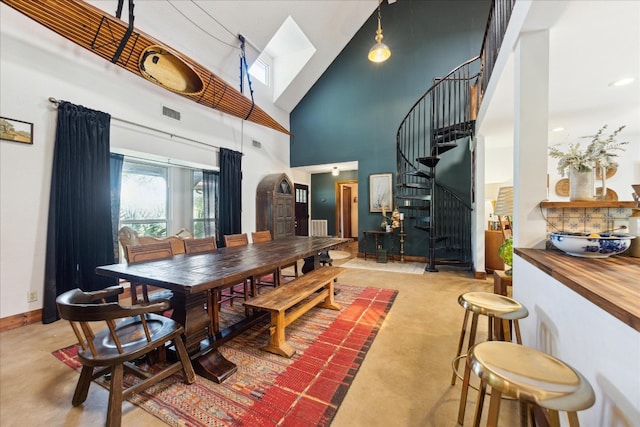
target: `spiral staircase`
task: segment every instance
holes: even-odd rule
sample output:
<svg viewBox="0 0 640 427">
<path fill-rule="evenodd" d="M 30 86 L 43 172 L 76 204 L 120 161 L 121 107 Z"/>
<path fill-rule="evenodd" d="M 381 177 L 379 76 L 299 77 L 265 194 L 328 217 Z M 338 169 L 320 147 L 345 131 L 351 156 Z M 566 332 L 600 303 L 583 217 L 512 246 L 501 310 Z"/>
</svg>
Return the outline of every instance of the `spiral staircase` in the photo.
<svg viewBox="0 0 640 427">
<path fill-rule="evenodd" d="M 434 79 L 431 86 L 415 103 L 401 122 L 396 136 L 397 148 L 396 205 L 404 213 L 405 227 L 412 227 L 425 233 L 425 255 L 428 259 L 427 271 L 433 272 L 438 271 L 436 265 L 451 265 L 466 269 L 472 269 L 471 224 L 472 209 L 470 200 L 466 200 L 437 178 L 438 162 L 451 150 L 466 142 L 471 142 L 474 136 L 476 115 L 489 80 L 516 0 L 493 0 L 480 55 L 465 62 L 443 77 Z"/>
<path fill-rule="evenodd" d="M 442 156 L 473 136 L 475 121 L 475 107 L 477 103 L 477 82 L 480 72 L 480 58 L 476 57 L 459 66 L 445 77 L 434 79 L 432 87 L 424 93 L 401 122 L 396 136 L 397 146 L 396 202 L 400 210 L 404 212 L 405 224 L 427 233 L 427 250 L 428 262 L 427 271 L 437 271 L 436 264 L 445 264 L 471 268 L 471 205 L 450 188 L 437 180 L 437 166 Z"/>
</svg>

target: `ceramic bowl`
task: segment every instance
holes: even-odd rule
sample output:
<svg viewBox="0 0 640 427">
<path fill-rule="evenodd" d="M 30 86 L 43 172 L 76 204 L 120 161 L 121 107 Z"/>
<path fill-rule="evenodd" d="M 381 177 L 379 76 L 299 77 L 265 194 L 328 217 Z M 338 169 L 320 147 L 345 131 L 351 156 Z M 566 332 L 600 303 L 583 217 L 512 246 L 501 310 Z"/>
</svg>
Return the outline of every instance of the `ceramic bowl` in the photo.
<svg viewBox="0 0 640 427">
<path fill-rule="evenodd" d="M 595 258 L 604 258 L 621 253 L 629 248 L 633 236 L 622 234 L 602 233 L 598 234 L 580 233 L 571 233 L 564 232 L 560 233 L 551 233 L 550 239 L 552 244 L 557 248 L 572 256 Z"/>
</svg>

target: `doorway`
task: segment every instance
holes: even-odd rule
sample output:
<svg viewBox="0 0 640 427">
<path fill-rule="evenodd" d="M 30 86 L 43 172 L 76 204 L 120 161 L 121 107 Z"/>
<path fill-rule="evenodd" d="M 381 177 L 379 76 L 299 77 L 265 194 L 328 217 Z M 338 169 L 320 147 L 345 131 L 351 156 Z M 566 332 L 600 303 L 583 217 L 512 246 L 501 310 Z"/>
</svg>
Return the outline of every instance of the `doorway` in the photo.
<svg viewBox="0 0 640 427">
<path fill-rule="evenodd" d="M 336 228 L 335 232 L 337 236 L 344 238 L 355 238 L 357 241 L 358 233 L 358 180 L 345 180 L 343 181 L 336 181 L 335 185 L 336 209 L 335 213 L 336 223 Z"/>
<path fill-rule="evenodd" d="M 295 214 L 294 227 L 296 236 L 309 236 L 309 212 L 308 197 L 309 189 L 308 185 L 294 183 L 295 199 Z"/>
</svg>

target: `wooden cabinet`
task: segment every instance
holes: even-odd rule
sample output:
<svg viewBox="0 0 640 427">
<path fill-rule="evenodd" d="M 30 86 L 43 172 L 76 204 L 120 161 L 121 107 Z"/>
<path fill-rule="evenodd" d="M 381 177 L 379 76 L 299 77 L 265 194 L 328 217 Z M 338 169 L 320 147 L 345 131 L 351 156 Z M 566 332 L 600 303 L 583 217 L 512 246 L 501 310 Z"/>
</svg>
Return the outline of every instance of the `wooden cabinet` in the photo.
<svg viewBox="0 0 640 427">
<path fill-rule="evenodd" d="M 505 270 L 505 265 L 498 253 L 500 247 L 504 241 L 503 231 L 499 230 L 485 230 L 485 268 L 488 272 L 492 272 L 496 270 Z"/>
<path fill-rule="evenodd" d="M 257 188 L 256 199 L 256 231 L 270 230 L 273 237 L 275 239 L 294 235 L 295 205 L 292 182 L 286 174 L 271 174 L 262 179 Z"/>
</svg>

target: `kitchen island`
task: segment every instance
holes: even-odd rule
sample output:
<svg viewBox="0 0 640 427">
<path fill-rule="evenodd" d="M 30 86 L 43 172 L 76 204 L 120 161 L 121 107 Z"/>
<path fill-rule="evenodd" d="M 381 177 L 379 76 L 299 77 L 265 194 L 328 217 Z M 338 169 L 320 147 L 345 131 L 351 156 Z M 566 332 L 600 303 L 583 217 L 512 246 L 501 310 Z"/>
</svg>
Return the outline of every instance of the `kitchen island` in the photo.
<svg viewBox="0 0 640 427">
<path fill-rule="evenodd" d="M 513 296 L 528 308 L 530 316 L 520 322 L 524 344 L 542 350 L 559 358 L 581 372 L 590 382 L 596 393 L 596 402 L 592 408 L 579 413 L 581 425 L 611 425 L 634 426 L 640 418 L 640 259 L 618 255 L 603 259 L 573 257 L 556 250 L 515 248 L 514 253 L 513 278 Z"/>
</svg>

